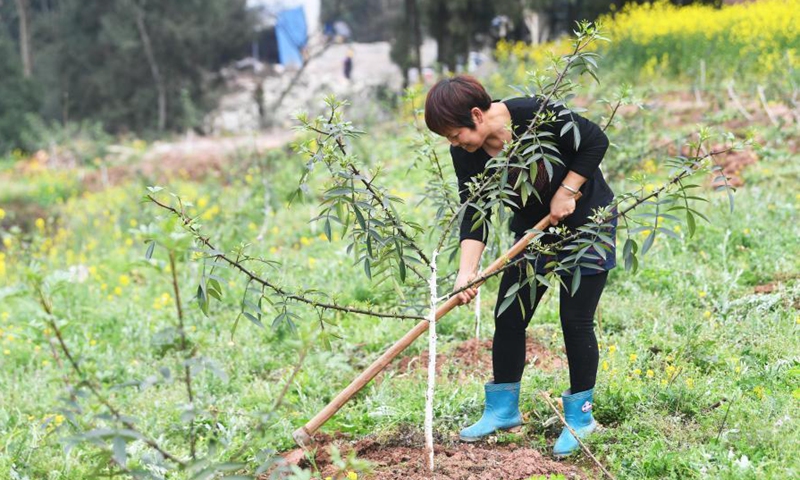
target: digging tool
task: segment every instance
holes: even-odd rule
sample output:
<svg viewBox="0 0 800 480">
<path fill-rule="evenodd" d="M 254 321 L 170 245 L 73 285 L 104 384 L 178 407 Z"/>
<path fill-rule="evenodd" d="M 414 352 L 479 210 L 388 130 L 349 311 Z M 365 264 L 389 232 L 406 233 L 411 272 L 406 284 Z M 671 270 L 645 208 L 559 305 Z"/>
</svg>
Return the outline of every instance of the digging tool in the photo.
<svg viewBox="0 0 800 480">
<path fill-rule="evenodd" d="M 379 373 L 395 358 L 429 328 L 429 320 L 421 321 L 392 346 L 357 377 L 314 417 L 302 427 L 293 432 L 293 438 L 299 446 L 304 447 L 311 443 L 311 436 L 348 401 Z M 549 214 L 534 226 L 533 231 L 528 233 L 486 269 L 479 273 L 479 277 L 485 277 L 495 272 L 524 250 L 536 236 L 538 231 L 542 231 L 552 224 Z M 458 298 L 454 295 L 437 309 L 435 315 L 436 322 L 459 304 Z M 480 281 L 473 286 L 479 288 L 484 282 Z M 580 198 L 580 192 L 575 196 L 576 200 Z"/>
</svg>

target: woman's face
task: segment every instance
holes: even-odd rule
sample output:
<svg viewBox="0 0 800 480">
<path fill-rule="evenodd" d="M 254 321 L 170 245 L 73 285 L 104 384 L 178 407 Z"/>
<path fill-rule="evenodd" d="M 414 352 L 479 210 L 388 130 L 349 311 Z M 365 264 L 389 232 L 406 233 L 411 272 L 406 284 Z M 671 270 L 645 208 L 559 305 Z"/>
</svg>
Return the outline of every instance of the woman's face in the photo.
<svg viewBox="0 0 800 480">
<path fill-rule="evenodd" d="M 459 147 L 470 152 L 474 152 L 481 148 L 487 136 L 482 129 L 484 122 L 483 112 L 479 108 L 474 108 L 472 112 L 472 119 L 476 128 L 462 127 L 453 127 L 447 131 L 445 136 L 452 146 Z"/>
</svg>

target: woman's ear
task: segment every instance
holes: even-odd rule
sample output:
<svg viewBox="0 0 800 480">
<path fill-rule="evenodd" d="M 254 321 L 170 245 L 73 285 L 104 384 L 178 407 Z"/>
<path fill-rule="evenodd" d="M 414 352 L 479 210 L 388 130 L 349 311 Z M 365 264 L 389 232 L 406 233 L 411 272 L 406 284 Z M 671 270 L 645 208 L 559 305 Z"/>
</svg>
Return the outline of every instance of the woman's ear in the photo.
<svg viewBox="0 0 800 480">
<path fill-rule="evenodd" d="M 485 116 L 484 118 L 484 113 L 481 109 L 477 107 L 473 107 L 471 110 L 471 114 L 473 121 L 474 122 L 476 126 L 482 123 L 483 123 Z"/>
</svg>

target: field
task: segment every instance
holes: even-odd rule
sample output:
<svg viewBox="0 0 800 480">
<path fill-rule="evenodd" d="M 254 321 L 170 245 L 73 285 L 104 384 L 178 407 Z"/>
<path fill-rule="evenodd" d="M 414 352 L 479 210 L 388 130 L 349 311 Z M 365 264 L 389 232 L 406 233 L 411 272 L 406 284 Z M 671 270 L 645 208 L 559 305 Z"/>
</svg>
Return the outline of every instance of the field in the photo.
<svg viewBox="0 0 800 480">
<path fill-rule="evenodd" d="M 430 478 L 423 446 L 427 352 L 422 338 L 321 428 L 315 446 L 293 470 L 279 462 L 296 447 L 291 435 L 417 321 L 318 309 L 271 294 L 234 267 L 211 267 L 222 251 L 274 286 L 315 301 L 416 317 L 428 314 L 427 278 L 414 277 L 410 269 L 428 267 L 410 262 L 403 280 L 393 259 L 369 267 L 355 221 L 342 236 L 343 226 L 313 220 L 336 193 L 326 165 L 308 169 L 310 155 L 321 143 L 308 129 L 276 149 L 241 141 L 213 161 L 189 151 L 168 159 L 141 140 L 57 147 L 32 154 L 11 154 L 0 165 L 0 479 L 79 479 L 116 474 L 146 478 Z M 584 115 L 603 125 L 617 112 L 607 132 L 613 143 L 601 167 L 615 192 L 653 193 L 672 177 L 668 160 L 691 152 L 687 145 L 703 135 L 712 151 L 751 138 L 743 149 L 714 156 L 722 174 L 697 173 L 694 208 L 710 221 L 667 218 L 635 272 L 623 269 L 621 234 L 619 267 L 612 271 L 596 321 L 601 350 L 595 415 L 604 428 L 587 445 L 601 464 L 619 479 L 740 479 L 795 478 L 799 475 L 800 337 L 800 174 L 796 72 L 769 83 L 747 70 L 734 88 L 721 75 L 696 84 L 683 66 L 663 61 L 621 65 L 610 50 L 599 64 L 600 84 L 581 76 L 574 103 L 589 109 Z M 434 420 L 437 478 L 481 479 L 602 478 L 599 466 L 584 454 L 556 463 L 548 455 L 562 426 L 540 394 L 556 397 L 569 385 L 556 296 L 548 294 L 528 329 L 528 364 L 522 383 L 525 424 L 521 432 L 500 434 L 472 446 L 458 442 L 457 431 L 480 416 L 483 406 L 482 384 L 488 380 L 496 277 L 483 286 L 476 329 L 476 311 L 462 306 L 437 324 L 438 346 Z M 397 216 L 422 226 L 410 234 L 425 253 L 435 249 L 442 194 L 453 195 L 455 178 L 445 141 L 421 134 L 418 95 L 387 124 L 353 126 L 365 133 L 347 140 L 348 155 L 394 202 Z M 495 73 L 485 80 L 497 97 L 510 94 L 508 77 L 521 83 L 520 54 L 509 50 Z M 457 266 L 451 239 L 439 258 L 438 295 L 449 292 Z M 510 233 L 496 220 L 485 263 L 511 244 Z M 183 211 L 215 249 L 197 242 L 176 216 L 147 197 Z M 427 162 L 437 153 L 448 185 L 438 186 Z M 629 234 L 642 246 L 654 229 L 643 228 Z M 625 71 L 639 79 L 628 88 L 619 87 Z M 745 70 L 764 67 L 747 55 Z M 796 36 L 779 45 L 797 48 Z M 302 177 L 305 194 L 296 195 Z"/>
</svg>

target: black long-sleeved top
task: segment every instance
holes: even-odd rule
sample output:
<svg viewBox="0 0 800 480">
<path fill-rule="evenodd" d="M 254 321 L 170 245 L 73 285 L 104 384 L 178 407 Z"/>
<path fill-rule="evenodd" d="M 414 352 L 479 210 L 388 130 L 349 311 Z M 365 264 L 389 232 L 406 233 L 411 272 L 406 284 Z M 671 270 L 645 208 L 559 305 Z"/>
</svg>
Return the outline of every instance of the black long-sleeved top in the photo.
<svg viewBox="0 0 800 480">
<path fill-rule="evenodd" d="M 540 131 L 552 132 L 553 136 L 542 139 L 556 141 L 559 154 L 545 148 L 544 153 L 552 154 L 561 159 L 564 165 L 552 163 L 553 171 L 552 181 L 538 182 L 542 188 L 537 190 L 542 200 L 541 204 L 533 194 L 522 207 L 512 207 L 513 216 L 509 227 L 518 237 L 549 213 L 550 201 L 569 171 L 573 171 L 588 179 L 580 188 L 583 197 L 576 203 L 576 209 L 573 214 L 565 218 L 562 223 L 571 228 L 583 225 L 594 208 L 608 205 L 614 196 L 598 167 L 609 145 L 608 139 L 599 126 L 575 113 L 556 116 L 556 121 L 540 126 Z M 459 196 L 462 204 L 469 198 L 468 183 L 473 181 L 474 177 L 485 170 L 487 161 L 492 157 L 482 148 L 471 153 L 459 147 L 451 147 L 450 152 L 458 179 Z M 540 104 L 540 100 L 532 97 L 521 97 L 504 101 L 511 115 L 514 138 L 523 137 Z M 476 209 L 470 205 L 466 210 L 460 226 L 460 240 L 473 239 L 485 243 L 488 236 L 488 216 L 481 226 L 472 231 Z M 561 137 L 561 129 L 569 119 L 575 122 L 580 131 L 579 148 L 575 149 L 573 128 Z M 564 107 L 547 107 L 557 115 Z M 536 172 L 531 172 L 531 182 L 536 176 Z"/>
</svg>

